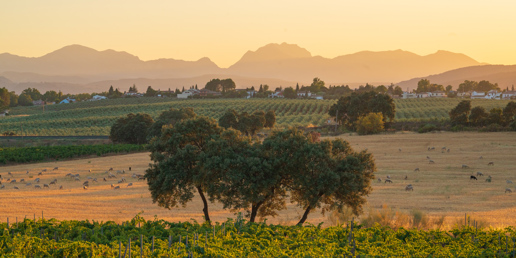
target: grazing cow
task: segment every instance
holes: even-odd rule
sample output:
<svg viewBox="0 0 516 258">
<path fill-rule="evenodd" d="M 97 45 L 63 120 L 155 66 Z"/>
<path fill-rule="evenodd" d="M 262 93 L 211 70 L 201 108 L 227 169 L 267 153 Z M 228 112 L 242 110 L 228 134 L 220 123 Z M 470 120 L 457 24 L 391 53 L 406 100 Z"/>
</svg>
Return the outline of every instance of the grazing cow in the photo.
<svg viewBox="0 0 516 258">
<path fill-rule="evenodd" d="M 130 183 L 126 186 L 129 187 L 133 185 L 134 184 Z"/>
<path fill-rule="evenodd" d="M 16 183 L 16 180 L 14 178 L 13 181 L 12 179 L 10 183 Z"/>
<path fill-rule="evenodd" d="M 408 176 L 405 176 L 404 180 L 407 180 L 408 178 Z"/>
<path fill-rule="evenodd" d="M 447 153 L 451 152 L 450 151 L 450 149 L 447 149 Z"/>
<path fill-rule="evenodd" d="M 49 188 L 49 185 L 48 184 L 44 184 L 43 187 L 46 188 L 44 187 Z"/>
<path fill-rule="evenodd" d="M 75 180 L 76 181 L 80 181 L 80 178 L 79 177 L 75 177 L 74 181 Z"/>
<path fill-rule="evenodd" d="M 19 188 L 16 186 L 14 186 L 14 189 L 18 190 Z"/>
<path fill-rule="evenodd" d="M 482 172 L 479 171 L 475 173 L 477 174 L 475 175 L 480 176 L 484 176 Z"/>
<path fill-rule="evenodd" d="M 30 186 L 31 184 L 32 183 L 27 183 L 26 186 Z"/>
<path fill-rule="evenodd" d="M 105 177 L 104 176 L 103 181 L 107 181 Z"/>
<path fill-rule="evenodd" d="M 24 179 L 20 179 L 20 183 L 26 181 Z"/>
<path fill-rule="evenodd" d="M 125 181 L 122 180 L 122 179 L 118 181 L 119 184 Z"/>
<path fill-rule="evenodd" d="M 400 153 L 402 151 L 400 147 L 399 150 Z"/>
<path fill-rule="evenodd" d="M 469 169 L 470 167 L 466 165 L 463 164 L 462 167 L 462 169 Z"/>
<path fill-rule="evenodd" d="M 129 171 L 133 170 L 131 169 L 133 168 L 129 167 Z"/>
<path fill-rule="evenodd" d="M 406 186 L 405 189 L 407 191 L 413 191 L 414 190 L 412 185 L 410 184 Z"/>
<path fill-rule="evenodd" d="M 390 176 L 391 175 L 387 175 L 386 177 L 387 179 L 391 179 Z"/>
<path fill-rule="evenodd" d="M 472 175 L 470 177 L 470 181 L 472 179 L 477 180 L 477 177 L 476 177 Z"/>
<path fill-rule="evenodd" d="M 394 183 L 389 179 L 387 179 L 383 182 L 386 183 Z"/>
<path fill-rule="evenodd" d="M 487 182 L 491 182 L 492 178 L 489 174 L 488 177 L 485 181 Z"/>
<path fill-rule="evenodd" d="M 120 186 L 117 186 L 113 188 L 115 189 L 113 190 L 120 189 Z"/>
<path fill-rule="evenodd" d="M 28 171 L 27 169 L 26 174 L 29 174 L 29 170 Z"/>
<path fill-rule="evenodd" d="M 420 172 L 420 169 L 419 168 L 415 168 L 414 172 Z"/>
<path fill-rule="evenodd" d="M 145 180 L 145 179 L 144 175 L 137 175 L 139 181 L 140 180 Z"/>
<path fill-rule="evenodd" d="M 113 171 L 113 168 L 110 168 L 109 171 Z"/>
<path fill-rule="evenodd" d="M 512 193 L 512 190 L 510 188 L 506 188 L 505 191 L 505 193 L 510 192 L 508 193 Z"/>
<path fill-rule="evenodd" d="M 11 179 L 9 178 L 5 181 L 9 182 Z"/>
<path fill-rule="evenodd" d="M 53 171 L 54 170 L 58 170 L 58 167 L 54 167 Z"/>
<path fill-rule="evenodd" d="M 489 161 L 488 166 L 494 166 L 494 162 L 490 162 Z"/>
<path fill-rule="evenodd" d="M 92 180 L 92 177 L 90 176 L 88 176 L 87 179 Z"/>
<path fill-rule="evenodd" d="M 10 172 L 8 172 L 8 175 L 12 176 L 12 173 Z"/>
<path fill-rule="evenodd" d="M 35 188 L 37 188 L 41 189 L 41 186 L 39 185 L 34 185 Z"/>
<path fill-rule="evenodd" d="M 483 159 L 483 156 L 480 156 L 479 159 Z"/>
<path fill-rule="evenodd" d="M 383 181 L 379 178 L 377 179 L 378 183 L 381 183 Z"/>
<path fill-rule="evenodd" d="M 70 173 L 67 173 L 69 174 L 66 174 L 66 176 L 71 176 L 69 177 L 74 176 Z"/>
<path fill-rule="evenodd" d="M 63 188 L 63 186 L 61 184 L 59 188 L 61 191 Z"/>
<path fill-rule="evenodd" d="M 430 157 L 428 156 L 425 157 L 428 159 L 430 159 Z"/>
<path fill-rule="evenodd" d="M 94 177 L 93 182 L 97 182 L 97 178 L 95 178 Z"/>
<path fill-rule="evenodd" d="M 514 183 L 510 180 L 506 180 L 507 184 L 511 184 Z"/>
<path fill-rule="evenodd" d="M 2 184 L 0 187 L 1 189 L 5 188 L 5 185 Z"/>
<path fill-rule="evenodd" d="M 85 181 L 84 183 L 83 181 L 83 185 L 88 185 L 89 183 L 89 181 Z"/>
<path fill-rule="evenodd" d="M 86 186 L 83 186 L 83 189 L 86 190 L 88 189 L 88 186 L 84 185 Z"/>
<path fill-rule="evenodd" d="M 46 172 L 47 170 L 48 169 L 43 169 L 42 172 Z"/>
<path fill-rule="evenodd" d="M 429 160 L 429 164 L 434 164 L 436 163 L 432 160 Z"/>
<path fill-rule="evenodd" d="M 88 172 L 90 172 L 91 174 L 91 170 L 90 168 Z"/>
<path fill-rule="evenodd" d="M 39 176 L 43 174 L 43 172 L 39 172 L 38 175 Z"/>
<path fill-rule="evenodd" d="M 38 183 L 39 183 L 40 179 L 41 178 L 36 178 L 34 181 Z"/>
</svg>

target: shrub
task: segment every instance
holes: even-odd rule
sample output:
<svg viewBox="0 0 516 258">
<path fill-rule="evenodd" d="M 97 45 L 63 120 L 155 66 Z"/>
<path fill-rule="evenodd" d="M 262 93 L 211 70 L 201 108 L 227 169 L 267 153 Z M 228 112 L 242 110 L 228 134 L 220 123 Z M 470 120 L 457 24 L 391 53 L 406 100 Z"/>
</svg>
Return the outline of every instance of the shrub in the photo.
<svg viewBox="0 0 516 258">
<path fill-rule="evenodd" d="M 493 123 L 479 130 L 482 132 L 496 132 L 505 131 L 505 128 L 499 124 Z"/>
<path fill-rule="evenodd" d="M 420 133 L 426 133 L 428 132 L 440 130 L 436 125 L 428 123 L 429 124 L 425 124 L 425 125 L 420 127 L 418 131 Z"/>
<path fill-rule="evenodd" d="M 373 134 L 379 133 L 384 131 L 384 128 L 383 117 L 382 113 L 370 113 L 366 115 L 361 117 L 360 116 L 356 124 L 358 134 L 362 135 Z"/>
</svg>

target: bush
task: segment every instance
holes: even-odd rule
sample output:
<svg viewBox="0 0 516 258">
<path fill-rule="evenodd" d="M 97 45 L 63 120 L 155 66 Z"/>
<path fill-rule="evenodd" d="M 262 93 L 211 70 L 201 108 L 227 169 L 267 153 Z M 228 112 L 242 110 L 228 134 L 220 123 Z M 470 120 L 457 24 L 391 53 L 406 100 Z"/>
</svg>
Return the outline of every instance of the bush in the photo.
<svg viewBox="0 0 516 258">
<path fill-rule="evenodd" d="M 361 117 L 360 116 L 356 123 L 357 131 L 359 135 L 376 134 L 384 131 L 384 128 L 383 117 L 382 113 L 370 113 L 366 115 Z"/>
<path fill-rule="evenodd" d="M 136 114 L 130 113 L 125 117 L 121 117 L 115 122 L 111 128 L 110 135 L 110 139 L 115 143 L 142 144 L 147 143 L 147 133 L 149 129 L 152 125 L 154 121 L 150 115 L 146 114 Z"/>
<path fill-rule="evenodd" d="M 479 130 L 482 132 L 496 132 L 505 131 L 505 128 L 499 124 L 493 123 Z"/>
<path fill-rule="evenodd" d="M 425 124 L 425 125 L 420 127 L 418 131 L 418 133 L 426 133 L 428 132 L 440 130 L 436 125 L 428 123 L 429 124 Z"/>
</svg>

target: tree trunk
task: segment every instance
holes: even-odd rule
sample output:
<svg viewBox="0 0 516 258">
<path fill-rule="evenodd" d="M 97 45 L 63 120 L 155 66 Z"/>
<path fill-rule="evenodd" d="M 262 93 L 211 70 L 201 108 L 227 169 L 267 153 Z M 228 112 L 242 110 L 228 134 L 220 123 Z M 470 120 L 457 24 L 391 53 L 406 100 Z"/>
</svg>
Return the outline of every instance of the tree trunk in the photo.
<svg viewBox="0 0 516 258">
<path fill-rule="evenodd" d="M 210 219 L 208 209 L 208 203 L 206 198 L 201 188 L 202 187 L 197 186 L 197 188 L 198 192 L 202 199 L 204 205 L 203 212 L 205 217 L 205 221 L 210 221 Z"/>
<path fill-rule="evenodd" d="M 252 204 L 250 219 L 250 222 L 255 222 L 255 219 L 257 215 L 258 210 L 264 202 L 265 201 L 261 201 L 255 204 Z"/>
<path fill-rule="evenodd" d="M 311 210 L 311 209 L 310 205 L 305 211 L 301 219 L 297 224 L 297 225 L 301 225 L 306 221 L 307 217 Z"/>
</svg>

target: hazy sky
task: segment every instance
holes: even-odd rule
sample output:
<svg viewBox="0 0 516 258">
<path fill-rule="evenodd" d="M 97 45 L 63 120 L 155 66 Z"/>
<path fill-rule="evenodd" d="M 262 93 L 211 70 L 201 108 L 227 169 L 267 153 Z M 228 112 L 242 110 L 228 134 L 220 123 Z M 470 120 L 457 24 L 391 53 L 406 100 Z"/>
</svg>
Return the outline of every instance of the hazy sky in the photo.
<svg viewBox="0 0 516 258">
<path fill-rule="evenodd" d="M 431 1 L 415 0 L 314 1 L 290 0 L 178 1 L 166 0 L 95 0 L 81 1 L 59 0 L 2 0 L 0 4 L 0 53 L 6 52 L 24 56 L 40 56 L 67 45 L 79 44 L 100 50 L 111 49 L 128 52 L 146 60 L 161 58 L 192 60 L 208 57 L 223 68 L 235 63 L 247 50 L 254 50 L 269 43 L 293 43 L 305 48 L 313 54 L 331 58 L 364 50 L 376 51 L 401 49 L 424 55 L 441 50 L 463 53 L 481 62 L 496 64 L 516 64 L 516 0 L 435 0 Z"/>
</svg>

